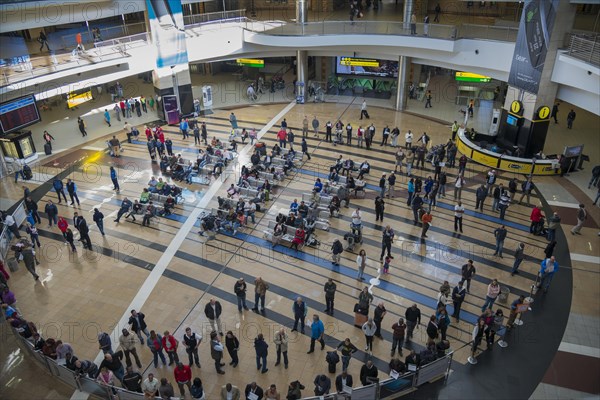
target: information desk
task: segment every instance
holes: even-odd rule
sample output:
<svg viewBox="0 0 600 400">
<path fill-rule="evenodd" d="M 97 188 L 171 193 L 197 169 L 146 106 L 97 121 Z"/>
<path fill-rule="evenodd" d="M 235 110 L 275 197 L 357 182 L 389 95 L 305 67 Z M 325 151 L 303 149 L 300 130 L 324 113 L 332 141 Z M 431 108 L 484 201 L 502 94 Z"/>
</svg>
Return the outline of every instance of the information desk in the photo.
<svg viewBox="0 0 600 400">
<path fill-rule="evenodd" d="M 554 175 L 560 172 L 559 164 L 557 159 L 549 160 L 544 160 L 521 158 L 504 155 L 487 150 L 477 145 L 465 136 L 464 129 L 459 129 L 457 136 L 457 145 L 458 151 L 473 161 L 480 164 L 496 169 L 504 171 L 528 175 Z"/>
</svg>

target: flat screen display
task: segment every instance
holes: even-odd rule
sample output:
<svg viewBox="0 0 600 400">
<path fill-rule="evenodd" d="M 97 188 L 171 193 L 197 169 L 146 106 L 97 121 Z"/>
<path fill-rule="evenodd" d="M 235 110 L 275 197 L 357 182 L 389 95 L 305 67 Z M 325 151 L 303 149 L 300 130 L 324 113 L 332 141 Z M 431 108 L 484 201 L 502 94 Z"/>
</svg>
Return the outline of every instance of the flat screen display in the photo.
<svg viewBox="0 0 600 400">
<path fill-rule="evenodd" d="M 374 77 L 397 78 L 398 76 L 398 62 L 389 60 L 370 59 L 351 57 L 336 57 L 336 73 L 344 75 L 370 76 Z"/>
<path fill-rule="evenodd" d="M 30 95 L 19 98 L 0 104 L 0 133 L 6 134 L 20 129 L 40 121 L 41 120 L 34 95 Z"/>
<path fill-rule="evenodd" d="M 507 124 L 515 126 L 517 126 L 517 121 L 519 120 L 515 117 L 511 115 L 507 115 L 507 119 L 506 120 Z"/>
</svg>

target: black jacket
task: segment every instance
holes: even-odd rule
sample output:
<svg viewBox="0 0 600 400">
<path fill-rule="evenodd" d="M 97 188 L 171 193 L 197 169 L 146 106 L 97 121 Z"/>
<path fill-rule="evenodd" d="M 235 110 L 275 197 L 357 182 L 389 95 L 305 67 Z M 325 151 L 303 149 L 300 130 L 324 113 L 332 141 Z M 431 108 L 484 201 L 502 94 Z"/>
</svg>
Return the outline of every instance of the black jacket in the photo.
<svg viewBox="0 0 600 400">
<path fill-rule="evenodd" d="M 264 394 L 263 389 L 259 386 L 257 385 L 254 393 L 257 396 L 258 400 L 260 400 L 263 398 Z M 248 384 L 245 389 L 245 397 L 248 398 L 248 394 L 251 392 L 252 388 L 251 389 L 251 384 Z"/>
<path fill-rule="evenodd" d="M 369 378 L 377 378 L 378 374 L 378 370 L 376 366 L 374 365 L 373 364 L 371 368 L 368 368 L 366 364 L 364 365 L 363 365 L 360 371 L 360 377 L 361 383 L 365 386 L 371 383 L 366 379 Z"/>
<path fill-rule="evenodd" d="M 416 322 L 420 323 L 421 321 L 421 313 L 419 309 L 413 310 L 413 308 L 412 307 L 408 307 L 405 312 L 405 317 L 407 321 Z"/>
<path fill-rule="evenodd" d="M 213 320 L 219 318 L 221 314 L 222 310 L 221 304 L 217 301 L 216 300 L 214 310 L 213 308 L 210 303 L 210 301 L 205 307 L 205 314 L 208 319 Z"/>
<path fill-rule="evenodd" d="M 111 371 L 115 371 L 122 367 L 121 359 L 123 358 L 123 353 L 122 351 L 118 351 L 112 354 L 112 361 L 108 362 L 105 358 L 100 365 L 99 370 L 100 370 L 104 367 L 105 367 Z"/>
<path fill-rule="evenodd" d="M 244 297 L 246 293 L 247 287 L 246 283 L 237 281 L 234 286 L 234 291 L 237 297 Z"/>
<path fill-rule="evenodd" d="M 341 374 L 336 377 L 335 383 L 337 392 L 343 392 L 342 376 Z M 352 377 L 349 373 L 346 378 L 346 386 L 351 387 L 353 386 L 353 379 Z"/>
<path fill-rule="evenodd" d="M 146 330 L 147 326 L 144 319 L 145 319 L 145 315 L 143 313 L 139 312 L 137 314 L 138 318 L 136 320 L 136 318 L 132 316 L 130 317 L 128 322 L 131 326 L 132 331 L 136 332 L 136 333 L 141 330 Z M 138 321 L 139 319 L 139 323 L 138 325 Z"/>
<path fill-rule="evenodd" d="M 28 211 L 38 211 L 38 206 L 36 202 L 32 200 L 26 200 L 25 202 L 25 206 Z"/>
<path fill-rule="evenodd" d="M 89 232 L 89 228 L 86 221 L 84 217 L 81 216 L 77 216 L 74 222 L 75 227 L 78 229 L 81 234 L 86 234 Z"/>
</svg>

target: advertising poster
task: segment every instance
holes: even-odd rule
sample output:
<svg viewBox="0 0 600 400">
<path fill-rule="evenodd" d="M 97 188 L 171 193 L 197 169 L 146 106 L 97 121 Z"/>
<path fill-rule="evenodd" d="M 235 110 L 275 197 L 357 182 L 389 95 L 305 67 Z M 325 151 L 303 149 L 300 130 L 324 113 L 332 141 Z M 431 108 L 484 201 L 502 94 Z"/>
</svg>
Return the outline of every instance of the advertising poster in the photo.
<svg viewBox="0 0 600 400">
<path fill-rule="evenodd" d="M 162 97 L 163 104 L 166 122 L 170 125 L 177 124 L 179 123 L 179 111 L 177 105 L 177 100 L 176 96 L 172 95 L 167 95 Z"/>
<path fill-rule="evenodd" d="M 558 0 L 526 0 L 521 17 L 517 39 L 509 76 L 509 84 L 514 87 L 521 89 L 533 94 L 537 94 L 543 68 L 544 65 L 556 14 L 556 9 L 558 5 Z"/>
<path fill-rule="evenodd" d="M 188 64 L 188 59 L 182 10 L 181 0 L 146 0 L 151 33 L 153 42 L 157 49 L 157 57 L 156 64 L 158 68 L 168 67 L 180 64 Z"/>
</svg>

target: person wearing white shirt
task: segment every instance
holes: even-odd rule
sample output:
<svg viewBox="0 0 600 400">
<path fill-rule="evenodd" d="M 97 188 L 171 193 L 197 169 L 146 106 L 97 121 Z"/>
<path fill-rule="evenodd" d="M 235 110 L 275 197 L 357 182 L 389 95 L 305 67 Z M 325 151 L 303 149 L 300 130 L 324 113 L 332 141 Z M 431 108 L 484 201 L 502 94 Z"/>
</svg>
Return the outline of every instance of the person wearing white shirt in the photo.
<svg viewBox="0 0 600 400">
<path fill-rule="evenodd" d="M 365 336 L 366 341 L 366 345 L 365 350 L 366 351 L 370 354 L 372 353 L 373 341 L 374 336 L 376 332 L 377 328 L 372 318 L 370 318 L 362 325 L 362 330 Z"/>
<path fill-rule="evenodd" d="M 352 213 L 351 218 L 352 220 L 351 227 L 354 234 L 355 229 L 356 231 L 360 231 L 362 227 L 362 215 L 359 207 Z"/>
<path fill-rule="evenodd" d="M 462 189 L 465 184 L 465 181 L 463 175 L 459 175 L 456 179 L 454 187 L 454 199 L 456 200 L 460 200 L 461 199 Z"/>
<path fill-rule="evenodd" d="M 413 135 L 411 131 L 409 130 L 405 135 L 405 145 L 406 149 L 411 149 L 412 147 Z"/>
<path fill-rule="evenodd" d="M 461 233 L 463 233 L 462 224 L 463 216 L 465 209 L 460 200 L 454 207 L 454 231 L 460 230 Z"/>
<path fill-rule="evenodd" d="M 20 239 L 21 237 L 18 226 L 17 225 L 15 220 L 12 215 L 8 214 L 4 214 L 4 223 L 8 228 L 8 232 L 15 236 L 16 238 Z M 10 234 L 9 237 L 10 239 Z"/>
<path fill-rule="evenodd" d="M 154 399 L 158 394 L 158 390 L 160 383 L 157 379 L 154 379 L 154 375 L 150 372 L 147 379 L 146 378 L 142 384 L 142 389 L 144 393 L 144 398 L 147 399 Z"/>
</svg>

